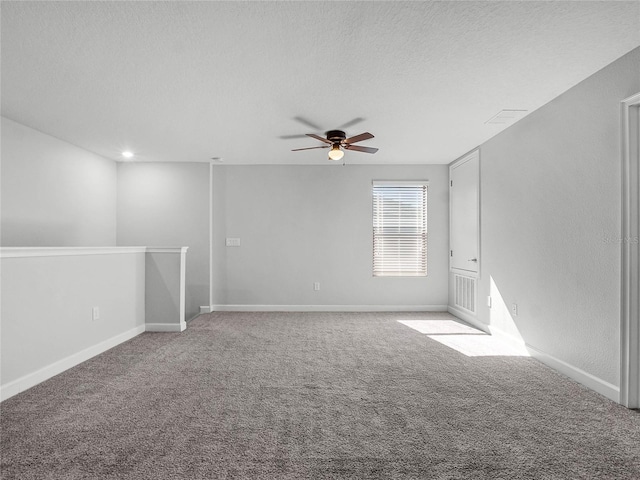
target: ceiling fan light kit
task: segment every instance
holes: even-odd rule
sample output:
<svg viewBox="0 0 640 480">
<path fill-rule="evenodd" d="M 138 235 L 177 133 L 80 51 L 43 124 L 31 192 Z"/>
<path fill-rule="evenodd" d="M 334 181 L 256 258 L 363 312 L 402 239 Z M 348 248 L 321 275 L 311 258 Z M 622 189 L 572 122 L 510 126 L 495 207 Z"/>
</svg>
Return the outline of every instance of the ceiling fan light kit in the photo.
<svg viewBox="0 0 640 480">
<path fill-rule="evenodd" d="M 326 138 L 320 136 L 315 134 L 305 134 L 328 145 L 295 149 L 291 151 L 297 151 L 321 148 L 331 148 L 328 155 L 329 159 L 337 161 L 343 158 L 344 154 L 343 149 L 372 154 L 377 152 L 378 148 L 358 146 L 352 144 L 369 139 L 374 138 L 374 136 L 368 132 L 363 133 L 346 139 L 345 131 L 340 130 L 331 130 L 326 132 Z"/>
<path fill-rule="evenodd" d="M 328 156 L 330 160 L 334 160 L 335 161 L 339 160 L 344 156 L 344 152 L 341 150 L 339 145 L 335 144 L 334 144 L 329 152 Z"/>
</svg>

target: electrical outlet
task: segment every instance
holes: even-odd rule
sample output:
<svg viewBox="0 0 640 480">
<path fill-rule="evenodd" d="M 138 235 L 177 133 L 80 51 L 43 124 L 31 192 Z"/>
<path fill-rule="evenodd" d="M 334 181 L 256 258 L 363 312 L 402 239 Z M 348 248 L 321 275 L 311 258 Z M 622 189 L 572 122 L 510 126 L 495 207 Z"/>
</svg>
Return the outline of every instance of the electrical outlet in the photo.
<svg viewBox="0 0 640 480">
<path fill-rule="evenodd" d="M 100 316 L 100 311 L 98 306 L 92 308 L 92 321 L 96 321 L 99 320 Z"/>
<path fill-rule="evenodd" d="M 518 305 L 515 303 L 513 303 L 511 307 L 511 312 L 513 316 L 517 316 L 518 314 Z"/>
<path fill-rule="evenodd" d="M 228 247 L 240 247 L 241 244 L 240 239 L 240 238 L 226 238 L 225 245 Z"/>
<path fill-rule="evenodd" d="M 319 291 L 320 289 L 320 282 L 314 282 L 314 291 Z"/>
</svg>

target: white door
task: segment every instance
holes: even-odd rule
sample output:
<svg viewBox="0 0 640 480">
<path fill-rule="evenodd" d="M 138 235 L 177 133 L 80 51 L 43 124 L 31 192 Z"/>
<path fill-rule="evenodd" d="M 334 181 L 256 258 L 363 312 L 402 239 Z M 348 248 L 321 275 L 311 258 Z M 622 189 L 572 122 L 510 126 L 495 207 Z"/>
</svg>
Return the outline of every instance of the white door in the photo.
<svg viewBox="0 0 640 480">
<path fill-rule="evenodd" d="M 622 119 L 623 146 L 622 151 L 623 160 L 622 165 L 623 194 L 622 217 L 622 282 L 621 338 L 620 399 L 620 403 L 630 408 L 640 408 L 640 244 L 637 240 L 640 236 L 640 93 L 622 101 L 623 112 Z"/>
<path fill-rule="evenodd" d="M 479 152 L 475 151 L 453 164 L 450 168 L 450 266 L 452 270 L 470 274 L 478 274 L 479 264 Z"/>
</svg>

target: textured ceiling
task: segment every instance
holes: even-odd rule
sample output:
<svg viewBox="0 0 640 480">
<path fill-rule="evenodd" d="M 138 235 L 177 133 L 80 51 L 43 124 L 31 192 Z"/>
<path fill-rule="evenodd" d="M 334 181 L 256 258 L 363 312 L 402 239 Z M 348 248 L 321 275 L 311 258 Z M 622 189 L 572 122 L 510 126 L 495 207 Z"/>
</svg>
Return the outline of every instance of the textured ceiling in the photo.
<svg viewBox="0 0 640 480">
<path fill-rule="evenodd" d="M 448 163 L 506 127 L 484 123 L 503 109 L 534 110 L 640 44 L 640 2 L 179 2 L 1 2 L 2 115 L 112 159 L 121 160 L 120 151 L 131 148 L 140 161 L 207 161 L 212 157 L 223 157 L 225 164 L 258 163 L 327 163 L 325 150 L 289 152 L 293 148 L 319 145 L 315 140 L 285 137 L 307 133 L 320 133 L 349 122 L 347 135 L 369 131 L 377 137 L 361 144 L 381 148 L 375 156 L 347 151 L 346 163 Z"/>
</svg>

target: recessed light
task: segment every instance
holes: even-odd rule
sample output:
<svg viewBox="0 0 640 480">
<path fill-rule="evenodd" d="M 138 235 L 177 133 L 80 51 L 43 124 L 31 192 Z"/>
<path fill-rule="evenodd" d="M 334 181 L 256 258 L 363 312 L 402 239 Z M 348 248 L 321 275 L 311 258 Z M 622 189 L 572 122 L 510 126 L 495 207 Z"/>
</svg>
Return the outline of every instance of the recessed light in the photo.
<svg viewBox="0 0 640 480">
<path fill-rule="evenodd" d="M 129 151 L 123 151 L 122 154 L 123 157 L 128 159 L 133 157 L 134 156 L 133 152 Z"/>
</svg>

